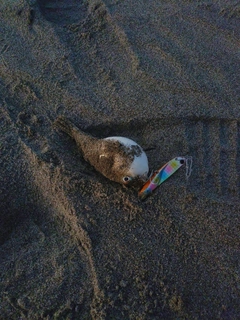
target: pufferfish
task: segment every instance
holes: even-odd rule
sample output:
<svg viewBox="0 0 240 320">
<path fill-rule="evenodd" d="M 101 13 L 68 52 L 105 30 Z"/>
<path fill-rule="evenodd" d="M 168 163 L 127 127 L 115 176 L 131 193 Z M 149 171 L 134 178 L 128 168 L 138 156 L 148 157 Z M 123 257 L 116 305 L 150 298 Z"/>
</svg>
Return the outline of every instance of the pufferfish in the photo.
<svg viewBox="0 0 240 320">
<path fill-rule="evenodd" d="M 148 159 L 146 154 L 140 145 L 139 145 L 134 141 L 126 137 L 116 136 L 99 139 L 92 136 L 82 131 L 68 119 L 62 116 L 59 116 L 53 125 L 66 133 L 74 139 L 84 158 L 88 162 L 99 172 L 110 180 L 129 186 L 140 186 L 147 180 L 149 168 L 148 163 Z"/>
</svg>

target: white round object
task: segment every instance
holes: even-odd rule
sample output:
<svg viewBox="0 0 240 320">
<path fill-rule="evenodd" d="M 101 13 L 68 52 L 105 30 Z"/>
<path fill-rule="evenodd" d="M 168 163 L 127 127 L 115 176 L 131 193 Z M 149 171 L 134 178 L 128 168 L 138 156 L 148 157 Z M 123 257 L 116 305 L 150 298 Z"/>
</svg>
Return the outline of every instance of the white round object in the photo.
<svg viewBox="0 0 240 320">
<path fill-rule="evenodd" d="M 146 154 L 142 148 L 141 146 L 140 146 L 134 141 L 128 138 L 119 136 L 115 136 L 111 137 L 104 138 L 106 139 L 104 140 L 113 140 L 118 141 L 122 144 L 128 148 L 131 148 L 131 146 L 139 146 L 142 151 L 142 153 L 138 156 L 134 156 L 134 159 L 131 165 L 127 174 L 131 177 L 136 177 L 138 176 L 147 178 L 149 169 L 148 163 L 148 159 Z"/>
</svg>

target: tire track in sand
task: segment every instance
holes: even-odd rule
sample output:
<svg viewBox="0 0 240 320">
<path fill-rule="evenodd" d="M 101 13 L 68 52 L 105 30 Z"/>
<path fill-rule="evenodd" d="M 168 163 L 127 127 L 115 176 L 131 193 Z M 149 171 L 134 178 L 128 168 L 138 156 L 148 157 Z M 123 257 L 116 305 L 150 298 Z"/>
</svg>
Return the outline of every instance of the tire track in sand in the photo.
<svg viewBox="0 0 240 320">
<path fill-rule="evenodd" d="M 239 198 L 240 194 L 239 190 L 240 182 L 240 124 L 238 120 L 220 119 L 213 118 L 215 119 L 203 119 L 196 121 L 194 120 L 186 123 L 185 128 L 185 134 L 189 150 L 189 154 L 193 156 L 194 162 L 193 178 L 195 187 L 201 185 L 201 189 L 207 197 L 220 197 L 226 200 L 229 200 L 233 198 Z"/>
</svg>

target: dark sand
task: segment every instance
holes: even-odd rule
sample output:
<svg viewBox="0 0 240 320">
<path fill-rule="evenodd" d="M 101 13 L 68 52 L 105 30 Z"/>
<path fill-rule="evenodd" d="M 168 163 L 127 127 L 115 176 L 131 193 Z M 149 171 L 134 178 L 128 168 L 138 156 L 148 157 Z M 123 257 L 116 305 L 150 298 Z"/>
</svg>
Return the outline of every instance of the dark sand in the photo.
<svg viewBox="0 0 240 320">
<path fill-rule="evenodd" d="M 240 6 L 239 1 L 124 0 L 48 0 L 25 0 L 5 1 L 0 2 L 0 275 L 0 319 L 112 319 L 133 320 L 154 319 L 240 319 L 240 103 L 239 98 Z M 86 132 L 98 137 L 121 135 L 137 141 L 147 152 L 151 168 L 156 169 L 174 157 L 188 154 L 194 156 L 193 172 L 187 185 L 184 169 L 180 169 L 145 202 L 139 202 L 135 189 L 127 189 L 105 178 L 84 161 L 70 137 L 54 129 L 52 125 L 58 115 L 66 115 Z"/>
</svg>

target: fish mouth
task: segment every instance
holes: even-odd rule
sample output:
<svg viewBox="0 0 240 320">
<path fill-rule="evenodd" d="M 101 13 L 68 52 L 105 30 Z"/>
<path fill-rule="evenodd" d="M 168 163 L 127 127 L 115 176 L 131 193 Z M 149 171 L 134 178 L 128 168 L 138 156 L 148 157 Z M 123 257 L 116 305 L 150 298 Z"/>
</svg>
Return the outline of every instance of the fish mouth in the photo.
<svg viewBox="0 0 240 320">
<path fill-rule="evenodd" d="M 141 188 L 147 180 L 147 178 L 144 174 L 144 176 L 137 176 L 135 177 L 130 181 L 129 182 L 127 185 L 131 187 L 137 188 Z"/>
</svg>

